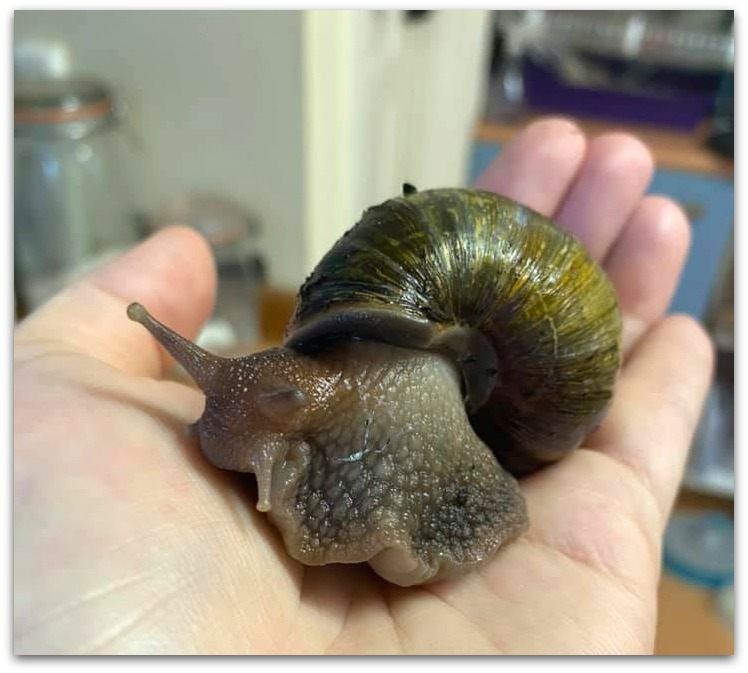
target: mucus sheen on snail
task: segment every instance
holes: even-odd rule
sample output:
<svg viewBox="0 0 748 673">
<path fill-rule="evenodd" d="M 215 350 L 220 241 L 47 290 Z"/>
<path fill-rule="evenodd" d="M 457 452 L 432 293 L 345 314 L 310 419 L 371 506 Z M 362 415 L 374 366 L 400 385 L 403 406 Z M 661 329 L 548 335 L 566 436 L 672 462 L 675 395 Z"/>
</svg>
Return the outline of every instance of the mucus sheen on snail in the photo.
<svg viewBox="0 0 748 673">
<path fill-rule="evenodd" d="M 259 507 L 278 527 L 290 556 L 307 565 L 367 562 L 382 577 L 403 587 L 455 576 L 488 561 L 527 528 L 527 510 L 516 479 L 573 451 L 600 421 L 609 403 L 619 364 L 620 320 L 615 294 L 606 277 L 580 244 L 542 215 L 499 195 L 477 190 L 441 189 L 419 192 L 407 187 L 402 196 L 366 210 L 359 222 L 335 244 L 304 283 L 283 346 L 237 358 L 222 358 L 208 353 L 158 322 L 139 304 L 129 305 L 128 317 L 143 324 L 192 376 L 206 396 L 205 411 L 195 425 L 204 457 L 218 468 L 256 474 Z"/>
</svg>

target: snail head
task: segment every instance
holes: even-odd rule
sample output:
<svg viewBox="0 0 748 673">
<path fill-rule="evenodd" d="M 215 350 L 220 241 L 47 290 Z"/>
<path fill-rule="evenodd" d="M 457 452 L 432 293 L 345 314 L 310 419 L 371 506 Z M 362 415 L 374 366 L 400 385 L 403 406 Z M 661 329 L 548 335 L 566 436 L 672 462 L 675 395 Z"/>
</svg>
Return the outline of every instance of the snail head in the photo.
<svg viewBox="0 0 748 673">
<path fill-rule="evenodd" d="M 310 414 L 319 413 L 324 404 L 329 386 L 325 386 L 324 373 L 304 356 L 285 348 L 274 348 L 238 358 L 225 358 L 209 353 L 156 320 L 142 305 L 135 303 L 128 306 L 128 316 L 148 329 L 194 380 L 206 397 L 204 413 L 194 425 L 203 454 L 215 467 L 240 472 L 253 472 L 257 475 L 260 494 L 258 509 L 265 511 L 270 510 L 273 480 L 277 481 L 279 467 L 293 463 L 293 458 L 303 442 L 299 437 L 308 423 Z"/>
</svg>

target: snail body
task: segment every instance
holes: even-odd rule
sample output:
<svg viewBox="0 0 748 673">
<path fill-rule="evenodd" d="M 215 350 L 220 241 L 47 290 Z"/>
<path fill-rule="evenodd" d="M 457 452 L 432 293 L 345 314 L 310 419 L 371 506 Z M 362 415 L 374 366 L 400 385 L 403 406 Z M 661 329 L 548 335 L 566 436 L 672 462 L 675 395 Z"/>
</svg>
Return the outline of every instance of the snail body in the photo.
<svg viewBox="0 0 748 673">
<path fill-rule="evenodd" d="M 206 408 L 196 426 L 204 456 L 219 468 L 256 473 L 259 506 L 279 528 L 289 554 L 305 564 L 368 562 L 384 579 L 406 586 L 452 576 L 482 564 L 527 527 L 527 514 L 516 478 L 567 455 L 600 422 L 608 405 L 619 364 L 620 321 L 614 292 L 605 276 L 579 243 L 544 217 L 504 197 L 476 190 L 446 189 L 417 192 L 407 188 L 403 196 L 366 210 L 360 221 L 333 246 L 301 288 L 284 346 L 230 360 L 211 355 L 161 325 L 136 303 L 128 308 L 129 317 L 144 324 L 190 373 L 206 395 Z"/>
</svg>

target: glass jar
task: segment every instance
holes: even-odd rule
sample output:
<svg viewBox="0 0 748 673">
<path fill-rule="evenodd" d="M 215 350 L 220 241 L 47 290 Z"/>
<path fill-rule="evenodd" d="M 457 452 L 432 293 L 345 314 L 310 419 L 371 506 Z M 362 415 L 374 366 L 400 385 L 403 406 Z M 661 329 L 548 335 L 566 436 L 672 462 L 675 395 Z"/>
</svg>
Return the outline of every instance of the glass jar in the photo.
<svg viewBox="0 0 748 673">
<path fill-rule="evenodd" d="M 109 88 L 99 81 L 88 79 L 16 81 L 14 95 L 14 237 L 16 300 L 19 316 L 39 305 L 77 275 L 133 243 L 138 238 L 133 163 L 136 157 L 121 128 L 118 108 Z"/>
</svg>

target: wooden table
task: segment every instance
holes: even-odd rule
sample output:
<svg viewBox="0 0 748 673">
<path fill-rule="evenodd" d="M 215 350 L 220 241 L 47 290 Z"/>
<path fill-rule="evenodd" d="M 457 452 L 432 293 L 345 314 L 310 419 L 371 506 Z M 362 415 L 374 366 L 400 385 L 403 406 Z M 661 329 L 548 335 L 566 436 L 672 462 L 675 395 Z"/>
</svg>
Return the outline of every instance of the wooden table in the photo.
<svg viewBox="0 0 748 673">
<path fill-rule="evenodd" d="M 663 572 L 659 590 L 658 605 L 659 609 L 655 653 L 659 655 L 732 655 L 734 651 L 734 637 L 733 630 L 720 615 L 713 592 L 684 582 L 667 572 Z M 734 503 L 730 500 L 707 496 L 683 489 L 676 501 L 675 511 L 686 510 L 721 511 L 734 516 Z"/>
<path fill-rule="evenodd" d="M 664 573 L 660 583 L 658 602 L 658 618 L 655 648 L 655 655 L 734 655 L 734 637 L 732 631 L 719 615 L 715 603 L 715 597 L 711 592 L 682 582 L 671 575 Z"/>
</svg>

